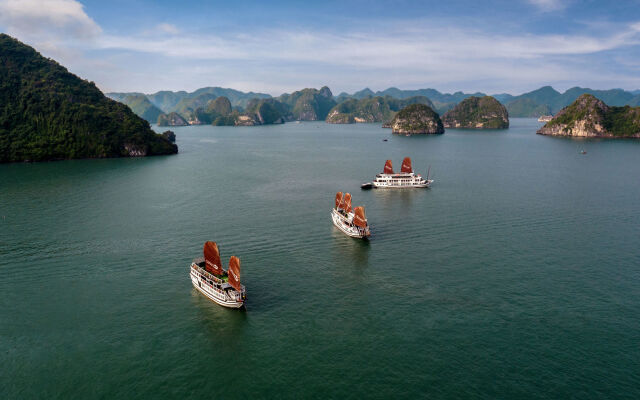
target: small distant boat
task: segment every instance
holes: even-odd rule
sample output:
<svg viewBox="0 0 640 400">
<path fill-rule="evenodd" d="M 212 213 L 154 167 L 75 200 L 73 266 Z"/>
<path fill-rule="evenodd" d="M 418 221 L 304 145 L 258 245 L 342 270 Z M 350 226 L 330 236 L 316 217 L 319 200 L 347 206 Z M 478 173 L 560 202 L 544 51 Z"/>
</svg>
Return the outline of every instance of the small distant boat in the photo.
<svg viewBox="0 0 640 400">
<path fill-rule="evenodd" d="M 370 182 L 366 182 L 368 183 L 364 183 L 361 185 L 361 189 L 366 190 L 371 189 L 373 186 L 374 185 Z"/>
<path fill-rule="evenodd" d="M 337 228 L 350 237 L 367 239 L 370 235 L 370 231 L 365 214 L 364 207 L 356 207 L 352 210 L 351 199 L 351 195 L 348 193 L 337 192 L 335 199 L 335 207 L 331 210 L 331 215 L 333 223 Z"/>
<path fill-rule="evenodd" d="M 384 140 L 383 138 L 383 142 L 387 142 L 389 140 L 385 138 Z"/>
<path fill-rule="evenodd" d="M 240 283 L 240 261 L 238 257 L 230 256 L 229 265 L 227 272 L 223 269 L 218 248 L 216 243 L 208 240 L 204 245 L 204 258 L 198 258 L 194 259 L 190 267 L 190 276 L 194 287 L 209 299 L 222 306 L 230 308 L 242 308 L 246 299 L 246 291 L 245 286 Z"/>
<path fill-rule="evenodd" d="M 583 149 L 580 151 L 580 154 L 587 154 L 587 151 Z"/>
<path fill-rule="evenodd" d="M 413 170 L 410 157 L 406 157 L 403 161 L 400 174 L 393 171 L 392 160 L 387 160 L 383 169 L 383 173 L 377 174 L 371 184 L 373 188 L 428 188 L 434 181 L 429 179 L 430 167 L 427 175 L 427 179 L 422 178 L 421 174 L 415 174 Z"/>
<path fill-rule="evenodd" d="M 553 118 L 553 116 L 551 115 L 542 115 L 544 116 L 540 116 L 538 119 L 539 122 L 548 122 L 552 120 Z"/>
</svg>

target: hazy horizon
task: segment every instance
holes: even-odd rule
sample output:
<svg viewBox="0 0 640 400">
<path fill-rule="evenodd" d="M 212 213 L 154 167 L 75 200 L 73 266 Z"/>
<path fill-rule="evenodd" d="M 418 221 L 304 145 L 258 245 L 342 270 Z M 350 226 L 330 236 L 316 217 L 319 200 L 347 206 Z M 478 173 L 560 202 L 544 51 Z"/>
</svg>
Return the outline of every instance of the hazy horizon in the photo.
<svg viewBox="0 0 640 400">
<path fill-rule="evenodd" d="M 141 93 L 145 95 L 152 95 L 159 92 L 171 91 L 172 92 L 183 92 L 192 93 L 200 89 L 211 87 L 219 87 L 223 89 L 227 89 L 238 90 L 246 93 L 251 92 L 266 94 L 277 97 L 283 94 L 289 94 L 293 92 L 308 88 L 315 89 L 319 89 L 324 86 L 328 86 L 333 95 L 337 96 L 343 93 L 351 95 L 368 88 L 374 92 L 384 92 L 385 90 L 394 88 L 402 91 L 419 90 L 425 90 L 432 89 L 444 94 L 453 94 L 457 92 L 462 92 L 466 94 L 482 92 L 487 95 L 495 95 L 508 94 L 516 96 L 534 91 L 546 86 L 550 86 L 561 94 L 576 86 L 571 87 L 561 90 L 550 85 L 544 85 L 525 92 L 505 92 L 495 93 L 479 90 L 472 91 L 460 89 L 459 90 L 445 91 L 432 87 L 408 88 L 400 88 L 396 86 L 392 86 L 380 89 L 373 89 L 370 87 L 364 87 L 358 90 L 349 92 L 341 91 L 336 91 L 327 85 L 315 87 L 305 86 L 294 89 L 288 92 L 284 92 L 276 94 L 261 92 L 254 90 L 242 90 L 230 87 L 224 87 L 216 85 L 207 85 L 191 90 L 178 89 L 176 90 L 162 89 L 152 92 L 144 92 L 132 90 L 128 91 L 112 91 L 104 93 Z M 640 89 L 611 88 L 597 89 L 584 86 L 580 88 L 598 90 L 623 90 L 631 93 L 640 92 Z"/>
<path fill-rule="evenodd" d="M 400 1 L 391 2 L 333 1 L 310 5 L 284 1 L 275 3 L 247 2 L 238 3 L 186 1 L 177 6 L 173 2 L 141 0 L 133 3 L 121 0 L 105 3 L 92 0 L 0 0 L 0 30 L 34 47 L 44 55 L 54 59 L 82 78 L 94 81 L 103 92 L 132 92 L 153 93 L 163 90 L 191 92 L 201 87 L 214 86 L 279 95 L 308 87 L 328 86 L 334 94 L 356 92 L 367 87 L 375 92 L 392 87 L 408 90 L 433 88 L 443 93 L 470 92 L 522 94 L 548 85 L 561 92 L 576 86 L 597 89 L 620 88 L 631 91 L 640 89 L 640 1 L 632 0 L 608 4 L 562 0 L 491 1 L 480 6 L 471 1 L 432 2 Z"/>
</svg>

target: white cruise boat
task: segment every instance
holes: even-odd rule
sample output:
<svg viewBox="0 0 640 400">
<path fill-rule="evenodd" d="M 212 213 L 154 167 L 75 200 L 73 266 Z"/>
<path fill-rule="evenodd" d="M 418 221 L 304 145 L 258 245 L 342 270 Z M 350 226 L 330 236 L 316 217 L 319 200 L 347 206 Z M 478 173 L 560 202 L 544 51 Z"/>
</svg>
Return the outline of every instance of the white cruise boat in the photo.
<svg viewBox="0 0 640 400">
<path fill-rule="evenodd" d="M 342 192 L 337 192 L 335 200 L 335 207 L 331 210 L 331 215 L 333 223 L 337 228 L 350 237 L 367 239 L 370 235 L 370 231 L 363 207 L 357 207 L 352 210 L 351 201 L 351 196 L 348 192 L 343 195 Z"/>
<path fill-rule="evenodd" d="M 394 173 L 391 160 L 386 161 L 383 172 L 376 175 L 374 180 L 370 183 L 373 188 L 428 188 L 434 180 L 425 179 L 419 174 L 414 173 L 412 167 L 410 158 L 406 157 L 403 161 L 400 173 Z"/>
<path fill-rule="evenodd" d="M 232 308 L 242 308 L 246 299 L 246 289 L 240 282 L 240 260 L 234 256 L 230 258 L 228 271 L 223 270 L 217 245 L 215 242 L 207 241 L 204 246 L 204 258 L 200 258 L 194 259 L 190 267 L 190 275 L 193 286 L 209 299 L 222 306 Z"/>
</svg>

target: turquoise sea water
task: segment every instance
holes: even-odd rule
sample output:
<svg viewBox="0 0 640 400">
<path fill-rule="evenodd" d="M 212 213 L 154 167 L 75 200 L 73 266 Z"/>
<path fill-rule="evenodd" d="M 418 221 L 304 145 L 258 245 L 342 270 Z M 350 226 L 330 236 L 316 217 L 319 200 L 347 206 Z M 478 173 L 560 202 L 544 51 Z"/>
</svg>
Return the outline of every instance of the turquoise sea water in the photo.
<svg viewBox="0 0 640 400">
<path fill-rule="evenodd" d="M 510 130 L 481 132 L 450 130 L 438 137 L 398 137 L 374 124 L 334 125 L 313 122 L 260 127 L 175 127 L 180 152 L 178 156 L 0 165 L 0 397 L 11 399 L 46 398 L 417 398 L 581 398 L 640 398 L 640 140 L 575 140 L 535 135 L 537 120 L 513 119 Z M 221 308 L 192 289 L 187 270 L 192 258 L 200 256 L 205 240 L 217 240 L 225 263 L 232 254 L 240 257 L 249 301 L 245 312 Z M 404 156 L 412 156 L 414 168 L 425 175 L 429 164 L 435 183 L 428 191 L 360 191 L 359 184 L 372 179 L 389 157 L 398 169 Z M 348 238 L 332 227 L 329 213 L 336 191 L 351 191 L 354 205 L 364 205 L 374 235 L 368 243 Z"/>
</svg>

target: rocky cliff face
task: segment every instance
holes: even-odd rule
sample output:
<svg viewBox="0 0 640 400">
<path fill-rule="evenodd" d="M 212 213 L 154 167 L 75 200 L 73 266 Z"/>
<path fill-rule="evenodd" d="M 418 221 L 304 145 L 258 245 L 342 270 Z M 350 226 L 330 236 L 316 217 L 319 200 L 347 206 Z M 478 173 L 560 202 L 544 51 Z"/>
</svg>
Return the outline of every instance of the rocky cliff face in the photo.
<svg viewBox="0 0 640 400">
<path fill-rule="evenodd" d="M 219 116 L 226 116 L 232 112 L 232 107 L 231 103 L 228 98 L 224 97 L 225 96 L 221 96 L 207 103 L 207 109 L 210 113 L 214 113 Z"/>
<path fill-rule="evenodd" d="M 575 102 L 561 110 L 553 119 L 545 124 L 537 133 L 543 135 L 562 136 L 585 137 L 629 137 L 640 138 L 640 107 L 613 107 L 607 106 L 604 102 L 589 94 L 582 94 Z"/>
<path fill-rule="evenodd" d="M 443 115 L 442 120 L 445 128 L 489 129 L 505 129 L 509 127 L 509 121 L 507 109 L 494 98 L 490 96 L 478 97 L 472 96 L 462 101 Z"/>
<path fill-rule="evenodd" d="M 296 120 L 309 121 L 324 120 L 331 109 L 336 103 L 329 88 L 325 86 L 320 89 L 305 89 L 288 94 L 284 94 L 276 99 L 290 107 L 292 115 L 292 119 Z"/>
<path fill-rule="evenodd" d="M 287 120 L 291 120 L 292 116 L 287 105 L 277 100 L 271 98 L 269 99 L 256 99 L 252 100 L 248 103 L 245 115 L 250 116 L 255 121 L 254 125 L 281 124 Z"/>
<path fill-rule="evenodd" d="M 427 106 L 423 104 L 413 104 L 404 108 L 397 113 L 389 125 L 390 125 L 393 134 L 440 134 L 444 133 L 444 129 L 443 124 L 437 113 Z"/>
<path fill-rule="evenodd" d="M 248 115 L 239 115 L 235 120 L 234 125 L 237 126 L 252 126 L 256 125 L 256 120 L 250 116 Z"/>
<path fill-rule="evenodd" d="M 342 113 L 338 111 L 340 110 L 333 109 L 328 115 L 326 119 L 326 123 L 339 124 L 351 124 L 356 122 L 352 114 L 348 113 Z"/>
</svg>

